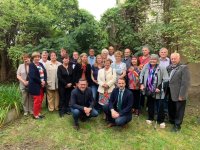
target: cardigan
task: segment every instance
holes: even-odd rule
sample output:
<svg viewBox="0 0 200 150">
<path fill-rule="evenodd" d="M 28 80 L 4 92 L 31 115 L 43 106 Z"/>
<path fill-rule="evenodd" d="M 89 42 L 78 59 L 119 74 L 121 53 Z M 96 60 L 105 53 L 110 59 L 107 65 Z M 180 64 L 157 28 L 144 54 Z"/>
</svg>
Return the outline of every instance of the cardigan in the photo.
<svg viewBox="0 0 200 150">
<path fill-rule="evenodd" d="M 29 68 L 29 81 L 28 90 L 31 95 L 40 95 L 40 89 L 42 88 L 41 85 L 40 75 L 39 71 L 37 67 L 34 63 L 30 63 Z M 47 79 L 47 75 L 46 70 L 42 63 L 39 63 L 39 64 L 42 68 L 44 72 L 44 80 L 46 84 Z"/>
</svg>

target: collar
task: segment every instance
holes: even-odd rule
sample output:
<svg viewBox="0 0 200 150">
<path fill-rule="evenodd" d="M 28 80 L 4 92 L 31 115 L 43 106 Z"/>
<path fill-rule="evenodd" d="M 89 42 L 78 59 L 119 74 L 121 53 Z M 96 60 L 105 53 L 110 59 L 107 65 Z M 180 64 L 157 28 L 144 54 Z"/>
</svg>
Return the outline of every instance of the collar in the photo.
<svg viewBox="0 0 200 150">
<path fill-rule="evenodd" d="M 89 58 L 94 59 L 96 57 L 94 56 L 89 56 Z"/>
<path fill-rule="evenodd" d="M 160 61 L 169 61 L 169 58 L 167 57 L 164 59 L 163 60 L 160 56 Z"/>
<path fill-rule="evenodd" d="M 125 90 L 125 88 L 121 90 L 119 87 L 119 92 L 120 90 L 123 94 Z"/>
</svg>

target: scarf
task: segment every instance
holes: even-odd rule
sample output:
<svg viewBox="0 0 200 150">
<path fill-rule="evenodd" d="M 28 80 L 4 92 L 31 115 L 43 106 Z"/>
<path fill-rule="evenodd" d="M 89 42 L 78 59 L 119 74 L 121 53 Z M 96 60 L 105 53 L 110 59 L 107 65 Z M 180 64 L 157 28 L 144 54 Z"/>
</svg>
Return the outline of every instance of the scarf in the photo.
<svg viewBox="0 0 200 150">
<path fill-rule="evenodd" d="M 84 64 L 82 64 L 82 68 L 80 69 L 84 70 L 82 72 L 82 76 L 81 77 L 82 79 L 86 79 L 86 74 L 85 76 L 86 70 L 86 65 Z"/>
<path fill-rule="evenodd" d="M 140 72 L 138 68 L 134 67 L 134 70 L 130 70 L 128 73 L 129 84 L 129 88 L 134 90 L 135 89 L 139 89 L 139 83 L 138 85 L 139 81 L 139 72 Z"/>
<path fill-rule="evenodd" d="M 148 66 L 148 68 L 149 72 L 147 80 L 147 90 L 148 90 L 153 93 L 155 92 L 156 88 L 157 81 L 158 79 L 157 74 L 159 70 L 159 68 L 157 64 L 153 69 L 150 63 Z"/>
</svg>

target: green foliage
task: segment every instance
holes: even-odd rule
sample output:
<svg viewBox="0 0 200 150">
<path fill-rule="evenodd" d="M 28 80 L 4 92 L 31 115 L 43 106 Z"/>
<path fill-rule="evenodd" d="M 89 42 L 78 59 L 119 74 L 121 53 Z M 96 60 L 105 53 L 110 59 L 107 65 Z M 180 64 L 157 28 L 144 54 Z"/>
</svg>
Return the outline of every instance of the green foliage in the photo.
<svg viewBox="0 0 200 150">
<path fill-rule="evenodd" d="M 2 124 L 7 114 L 10 109 L 14 108 L 18 111 L 20 110 L 21 104 L 21 97 L 20 92 L 18 86 L 19 85 L 14 84 L 10 85 L 11 84 L 7 85 L 1 85 L 0 88 L 0 105 L 1 103 L 0 108 L 0 125 Z"/>
<path fill-rule="evenodd" d="M 112 8 L 107 10 L 102 17 L 100 22 L 101 24 L 102 30 L 106 31 L 108 34 L 109 44 L 116 46 L 117 49 L 121 49 L 127 47 L 129 47 L 133 49 L 136 49 L 141 46 L 142 42 L 138 34 L 146 19 L 146 17 L 145 12 L 148 5 L 147 1 L 143 0 L 142 1 L 136 0 L 129 0 L 124 4 L 119 7 Z"/>
</svg>

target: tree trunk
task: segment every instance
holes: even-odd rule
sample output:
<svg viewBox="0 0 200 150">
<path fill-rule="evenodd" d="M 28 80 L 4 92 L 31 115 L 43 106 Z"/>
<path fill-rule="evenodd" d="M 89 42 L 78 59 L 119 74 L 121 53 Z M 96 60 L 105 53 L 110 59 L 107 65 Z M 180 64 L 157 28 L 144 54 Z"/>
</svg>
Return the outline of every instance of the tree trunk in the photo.
<svg viewBox="0 0 200 150">
<path fill-rule="evenodd" d="M 2 50 L 1 53 L 1 60 L 0 58 L 1 62 L 0 61 L 1 65 L 0 66 L 1 66 L 0 73 L 0 80 L 1 82 L 6 80 L 7 78 L 7 71 L 8 67 L 7 69 L 8 66 L 7 55 L 5 50 Z"/>
</svg>

